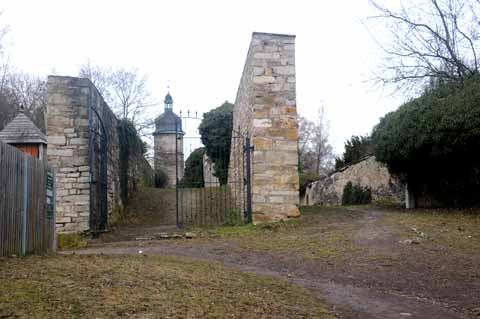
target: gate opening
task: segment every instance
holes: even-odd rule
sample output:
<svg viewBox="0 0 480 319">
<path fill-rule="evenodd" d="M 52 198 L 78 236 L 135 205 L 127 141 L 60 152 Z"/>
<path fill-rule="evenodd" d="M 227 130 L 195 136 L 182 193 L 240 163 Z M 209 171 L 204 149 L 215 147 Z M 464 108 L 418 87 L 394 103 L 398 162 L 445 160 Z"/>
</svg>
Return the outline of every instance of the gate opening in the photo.
<svg viewBox="0 0 480 319">
<path fill-rule="evenodd" d="M 230 136 L 220 135 L 223 130 L 213 130 L 201 136 L 198 127 L 202 118 L 188 114 L 184 117 L 180 111 L 180 118 L 177 123 L 176 146 L 176 213 L 177 227 L 181 228 L 187 226 L 240 225 L 252 222 L 251 171 L 251 151 L 250 140 L 239 132 L 233 130 Z M 221 140 L 225 143 L 214 143 Z M 183 176 L 178 172 L 183 171 Z"/>
</svg>

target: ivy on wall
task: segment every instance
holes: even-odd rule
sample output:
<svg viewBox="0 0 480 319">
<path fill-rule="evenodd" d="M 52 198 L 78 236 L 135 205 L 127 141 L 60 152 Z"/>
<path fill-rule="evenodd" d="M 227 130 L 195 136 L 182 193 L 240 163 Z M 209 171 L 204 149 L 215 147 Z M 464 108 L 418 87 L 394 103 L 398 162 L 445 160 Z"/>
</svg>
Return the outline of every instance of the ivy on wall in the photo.
<svg viewBox="0 0 480 319">
<path fill-rule="evenodd" d="M 122 119 L 119 124 L 119 145 L 120 161 L 119 165 L 120 169 L 120 195 L 123 203 L 126 204 L 128 203 L 131 191 L 135 192 L 138 188 L 138 180 L 143 179 L 143 182 L 150 186 L 153 182 L 150 178 L 144 175 L 150 175 L 143 172 L 142 176 L 136 176 L 131 165 L 136 161 L 144 159 L 144 155 L 146 152 L 146 145 L 141 139 L 135 127 L 131 121 L 127 119 Z"/>
</svg>

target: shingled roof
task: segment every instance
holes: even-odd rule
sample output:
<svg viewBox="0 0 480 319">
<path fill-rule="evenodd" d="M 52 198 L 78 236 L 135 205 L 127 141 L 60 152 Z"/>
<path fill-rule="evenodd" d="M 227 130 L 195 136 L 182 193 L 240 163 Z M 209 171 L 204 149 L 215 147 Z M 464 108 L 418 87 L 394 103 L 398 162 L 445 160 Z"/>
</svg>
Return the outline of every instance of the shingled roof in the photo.
<svg viewBox="0 0 480 319">
<path fill-rule="evenodd" d="M 47 144 L 47 139 L 44 133 L 42 133 L 38 127 L 22 112 L 19 112 L 15 118 L 9 123 L 5 127 L 0 133 L 0 140 L 6 143 L 12 144 L 23 143 L 36 143 Z"/>
</svg>

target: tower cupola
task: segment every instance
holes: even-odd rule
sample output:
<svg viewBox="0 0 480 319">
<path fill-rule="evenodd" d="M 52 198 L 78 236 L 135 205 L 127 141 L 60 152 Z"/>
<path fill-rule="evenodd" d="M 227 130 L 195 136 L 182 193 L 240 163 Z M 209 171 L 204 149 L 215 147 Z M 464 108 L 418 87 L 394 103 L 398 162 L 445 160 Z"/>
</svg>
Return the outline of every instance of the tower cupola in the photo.
<svg viewBox="0 0 480 319">
<path fill-rule="evenodd" d="M 164 104 L 165 111 L 173 111 L 173 99 L 169 92 L 168 92 L 166 96 L 165 95 Z"/>
<path fill-rule="evenodd" d="M 164 100 L 165 110 L 162 114 L 155 119 L 155 130 L 153 135 L 160 134 L 168 134 L 172 133 L 176 134 L 177 133 L 183 135 L 181 118 L 173 112 L 173 97 L 168 92 Z"/>
</svg>

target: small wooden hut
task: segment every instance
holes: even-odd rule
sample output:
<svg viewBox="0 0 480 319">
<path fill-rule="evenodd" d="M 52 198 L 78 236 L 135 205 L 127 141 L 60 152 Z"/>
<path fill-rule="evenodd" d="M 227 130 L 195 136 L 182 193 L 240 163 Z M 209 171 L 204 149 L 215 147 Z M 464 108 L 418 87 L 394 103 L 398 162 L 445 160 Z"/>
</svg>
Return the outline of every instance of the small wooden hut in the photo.
<svg viewBox="0 0 480 319">
<path fill-rule="evenodd" d="M 14 119 L 4 127 L 4 128 L 0 133 L 0 140 L 7 144 L 9 144 L 32 156 L 41 160 L 46 159 L 47 141 L 46 136 L 21 110 Z"/>
</svg>

